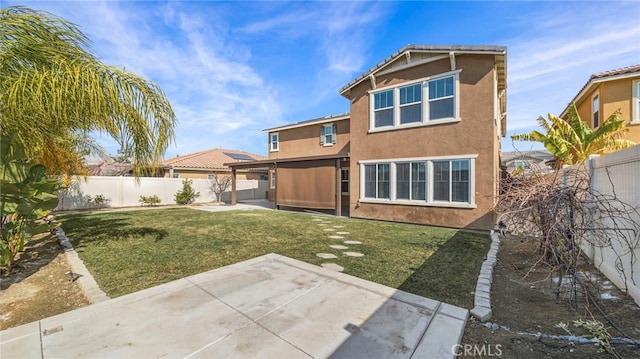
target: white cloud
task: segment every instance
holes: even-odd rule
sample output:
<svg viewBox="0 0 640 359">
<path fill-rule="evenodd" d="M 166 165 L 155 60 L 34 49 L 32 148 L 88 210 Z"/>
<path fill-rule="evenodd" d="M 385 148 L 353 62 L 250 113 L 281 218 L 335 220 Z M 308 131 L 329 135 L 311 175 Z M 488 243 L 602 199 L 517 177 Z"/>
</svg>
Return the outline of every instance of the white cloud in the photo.
<svg viewBox="0 0 640 359">
<path fill-rule="evenodd" d="M 610 3 L 594 3 L 584 2 L 580 7 L 567 12 L 572 7 L 565 4 L 558 8 L 543 5 L 535 12 L 524 15 L 519 28 L 529 29 L 506 41 L 508 48 L 508 135 L 518 132 L 528 132 L 537 128 L 536 118 L 541 115 L 546 117 L 549 112 L 559 115 L 587 81 L 591 74 L 640 63 L 640 23 L 637 19 L 640 14 L 637 8 L 618 3 L 613 6 L 602 6 Z M 510 139 L 506 139 L 503 143 L 508 151 L 511 146 Z M 531 146 L 527 142 L 518 146 Z"/>
</svg>

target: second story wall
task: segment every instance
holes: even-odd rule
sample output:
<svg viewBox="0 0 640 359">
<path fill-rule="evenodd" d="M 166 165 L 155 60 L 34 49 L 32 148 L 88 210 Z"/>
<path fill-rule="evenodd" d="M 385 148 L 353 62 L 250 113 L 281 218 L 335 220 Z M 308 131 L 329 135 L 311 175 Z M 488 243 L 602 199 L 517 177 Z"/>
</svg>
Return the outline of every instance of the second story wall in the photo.
<svg viewBox="0 0 640 359">
<path fill-rule="evenodd" d="M 625 138 L 640 144 L 640 113 L 640 109 L 636 110 L 638 103 L 638 95 L 640 83 L 640 74 L 638 77 L 626 78 L 598 83 L 576 103 L 580 118 L 592 128 L 594 128 L 594 111 L 595 113 L 594 105 L 598 104 L 597 108 L 598 124 L 600 124 L 613 114 L 616 110 L 620 110 L 620 118 L 625 121 L 625 126 L 629 131 L 625 134 Z"/>
<path fill-rule="evenodd" d="M 268 131 L 269 145 L 269 159 L 278 159 L 343 154 L 347 155 L 350 150 L 350 121 L 348 116 L 338 117 L 332 121 L 319 121 L 322 123 L 314 123 L 298 126 L 285 126 Z M 275 147 L 272 141 L 275 134 L 278 139 L 278 143 Z"/>
</svg>

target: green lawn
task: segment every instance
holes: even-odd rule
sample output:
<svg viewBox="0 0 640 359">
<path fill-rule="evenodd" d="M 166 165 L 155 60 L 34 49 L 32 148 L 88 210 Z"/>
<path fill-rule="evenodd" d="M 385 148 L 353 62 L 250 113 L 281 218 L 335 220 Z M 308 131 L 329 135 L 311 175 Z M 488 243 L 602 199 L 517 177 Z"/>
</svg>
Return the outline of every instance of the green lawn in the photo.
<svg viewBox="0 0 640 359">
<path fill-rule="evenodd" d="M 247 211 L 207 212 L 186 208 L 166 209 L 74 215 L 62 218 L 63 226 L 67 235 L 102 289 L 112 298 L 187 276 L 245 260 L 273 252 L 317 265 L 327 262 L 333 262 L 345 267 L 345 273 L 420 295 L 468 308 L 473 306 L 473 294 L 479 269 L 491 242 L 487 235 L 423 226 L 330 217 L 322 217 L 332 223 L 326 227 L 318 226 L 313 215 L 280 211 Z M 330 248 L 330 244 L 344 244 L 338 239 L 328 239 L 329 232 L 322 230 L 335 225 L 344 226 L 335 230 L 351 232 L 343 239 L 362 241 L 360 245 L 349 245 L 349 250 L 364 253 L 365 257 L 349 257 L 340 255 L 341 251 Z M 317 257 L 318 252 L 335 253 L 339 259 L 328 260 Z"/>
</svg>

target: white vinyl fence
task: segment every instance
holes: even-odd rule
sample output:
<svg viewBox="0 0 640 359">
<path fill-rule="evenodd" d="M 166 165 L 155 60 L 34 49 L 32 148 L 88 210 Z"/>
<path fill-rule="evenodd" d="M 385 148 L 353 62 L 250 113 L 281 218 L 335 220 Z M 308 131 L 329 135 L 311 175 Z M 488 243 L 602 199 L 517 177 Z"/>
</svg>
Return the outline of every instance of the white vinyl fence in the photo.
<svg viewBox="0 0 640 359">
<path fill-rule="evenodd" d="M 142 177 L 137 180 L 132 177 L 90 176 L 85 178 L 78 178 L 74 179 L 68 189 L 59 192 L 60 202 L 56 210 L 65 210 L 84 209 L 100 207 L 107 207 L 114 208 L 123 207 L 140 206 L 140 196 L 158 196 L 161 200 L 160 205 L 176 204 L 174 197 L 175 193 L 181 190 L 183 186 L 183 179 L 177 178 L 164 178 Z M 240 201 L 244 200 L 265 199 L 268 188 L 268 181 L 250 180 L 238 180 L 237 185 L 237 199 Z M 205 179 L 192 179 L 192 187 L 201 194 L 193 203 L 207 203 L 216 201 L 216 194 L 210 189 L 212 181 Z M 230 201 L 230 188 L 222 194 L 222 201 Z M 105 198 L 106 202 L 99 206 L 95 201 L 96 196 Z"/>
<path fill-rule="evenodd" d="M 640 144 L 631 148 L 588 160 L 591 181 L 590 186 L 595 192 L 617 198 L 619 202 L 615 201 L 610 202 L 619 207 L 623 207 L 620 201 L 625 203 L 625 218 L 629 219 L 615 221 L 616 225 L 623 226 L 622 230 L 618 229 L 615 240 L 611 241 L 610 246 L 587 246 L 584 251 L 590 256 L 597 268 L 620 288 L 626 289 L 636 302 L 640 304 L 640 235 L 639 231 L 640 215 L 634 210 L 630 212 L 629 208 L 640 210 Z M 606 229 L 612 226 L 611 220 L 600 224 Z"/>
</svg>

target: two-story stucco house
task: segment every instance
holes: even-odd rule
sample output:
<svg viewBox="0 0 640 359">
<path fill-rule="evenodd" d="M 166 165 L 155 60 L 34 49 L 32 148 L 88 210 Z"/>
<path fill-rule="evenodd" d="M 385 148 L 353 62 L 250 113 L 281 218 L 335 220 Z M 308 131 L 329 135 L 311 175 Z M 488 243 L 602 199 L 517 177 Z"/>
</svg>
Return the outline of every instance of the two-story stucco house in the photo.
<svg viewBox="0 0 640 359">
<path fill-rule="evenodd" d="M 640 64 L 594 74 L 593 74 L 572 101 L 576 106 L 580 118 L 588 124 L 592 129 L 596 128 L 611 115 L 616 111 L 620 111 L 620 119 L 624 120 L 627 131 L 624 138 L 640 144 Z M 568 109 L 565 109 L 561 115 L 562 119 L 566 117 Z"/>
<path fill-rule="evenodd" d="M 346 208 L 351 217 L 484 230 L 492 229 L 494 222 L 493 207 L 497 198 L 500 170 L 500 138 L 505 136 L 506 118 L 506 48 L 499 46 L 438 46 L 408 45 L 340 89 L 340 94 L 350 101 L 350 113 L 306 121 L 265 130 L 269 139 L 269 159 L 250 163 L 228 164 L 234 171 L 252 166 L 269 166 L 271 183 L 270 199 L 278 206 L 323 209 L 333 209 L 339 216 Z"/>
</svg>

